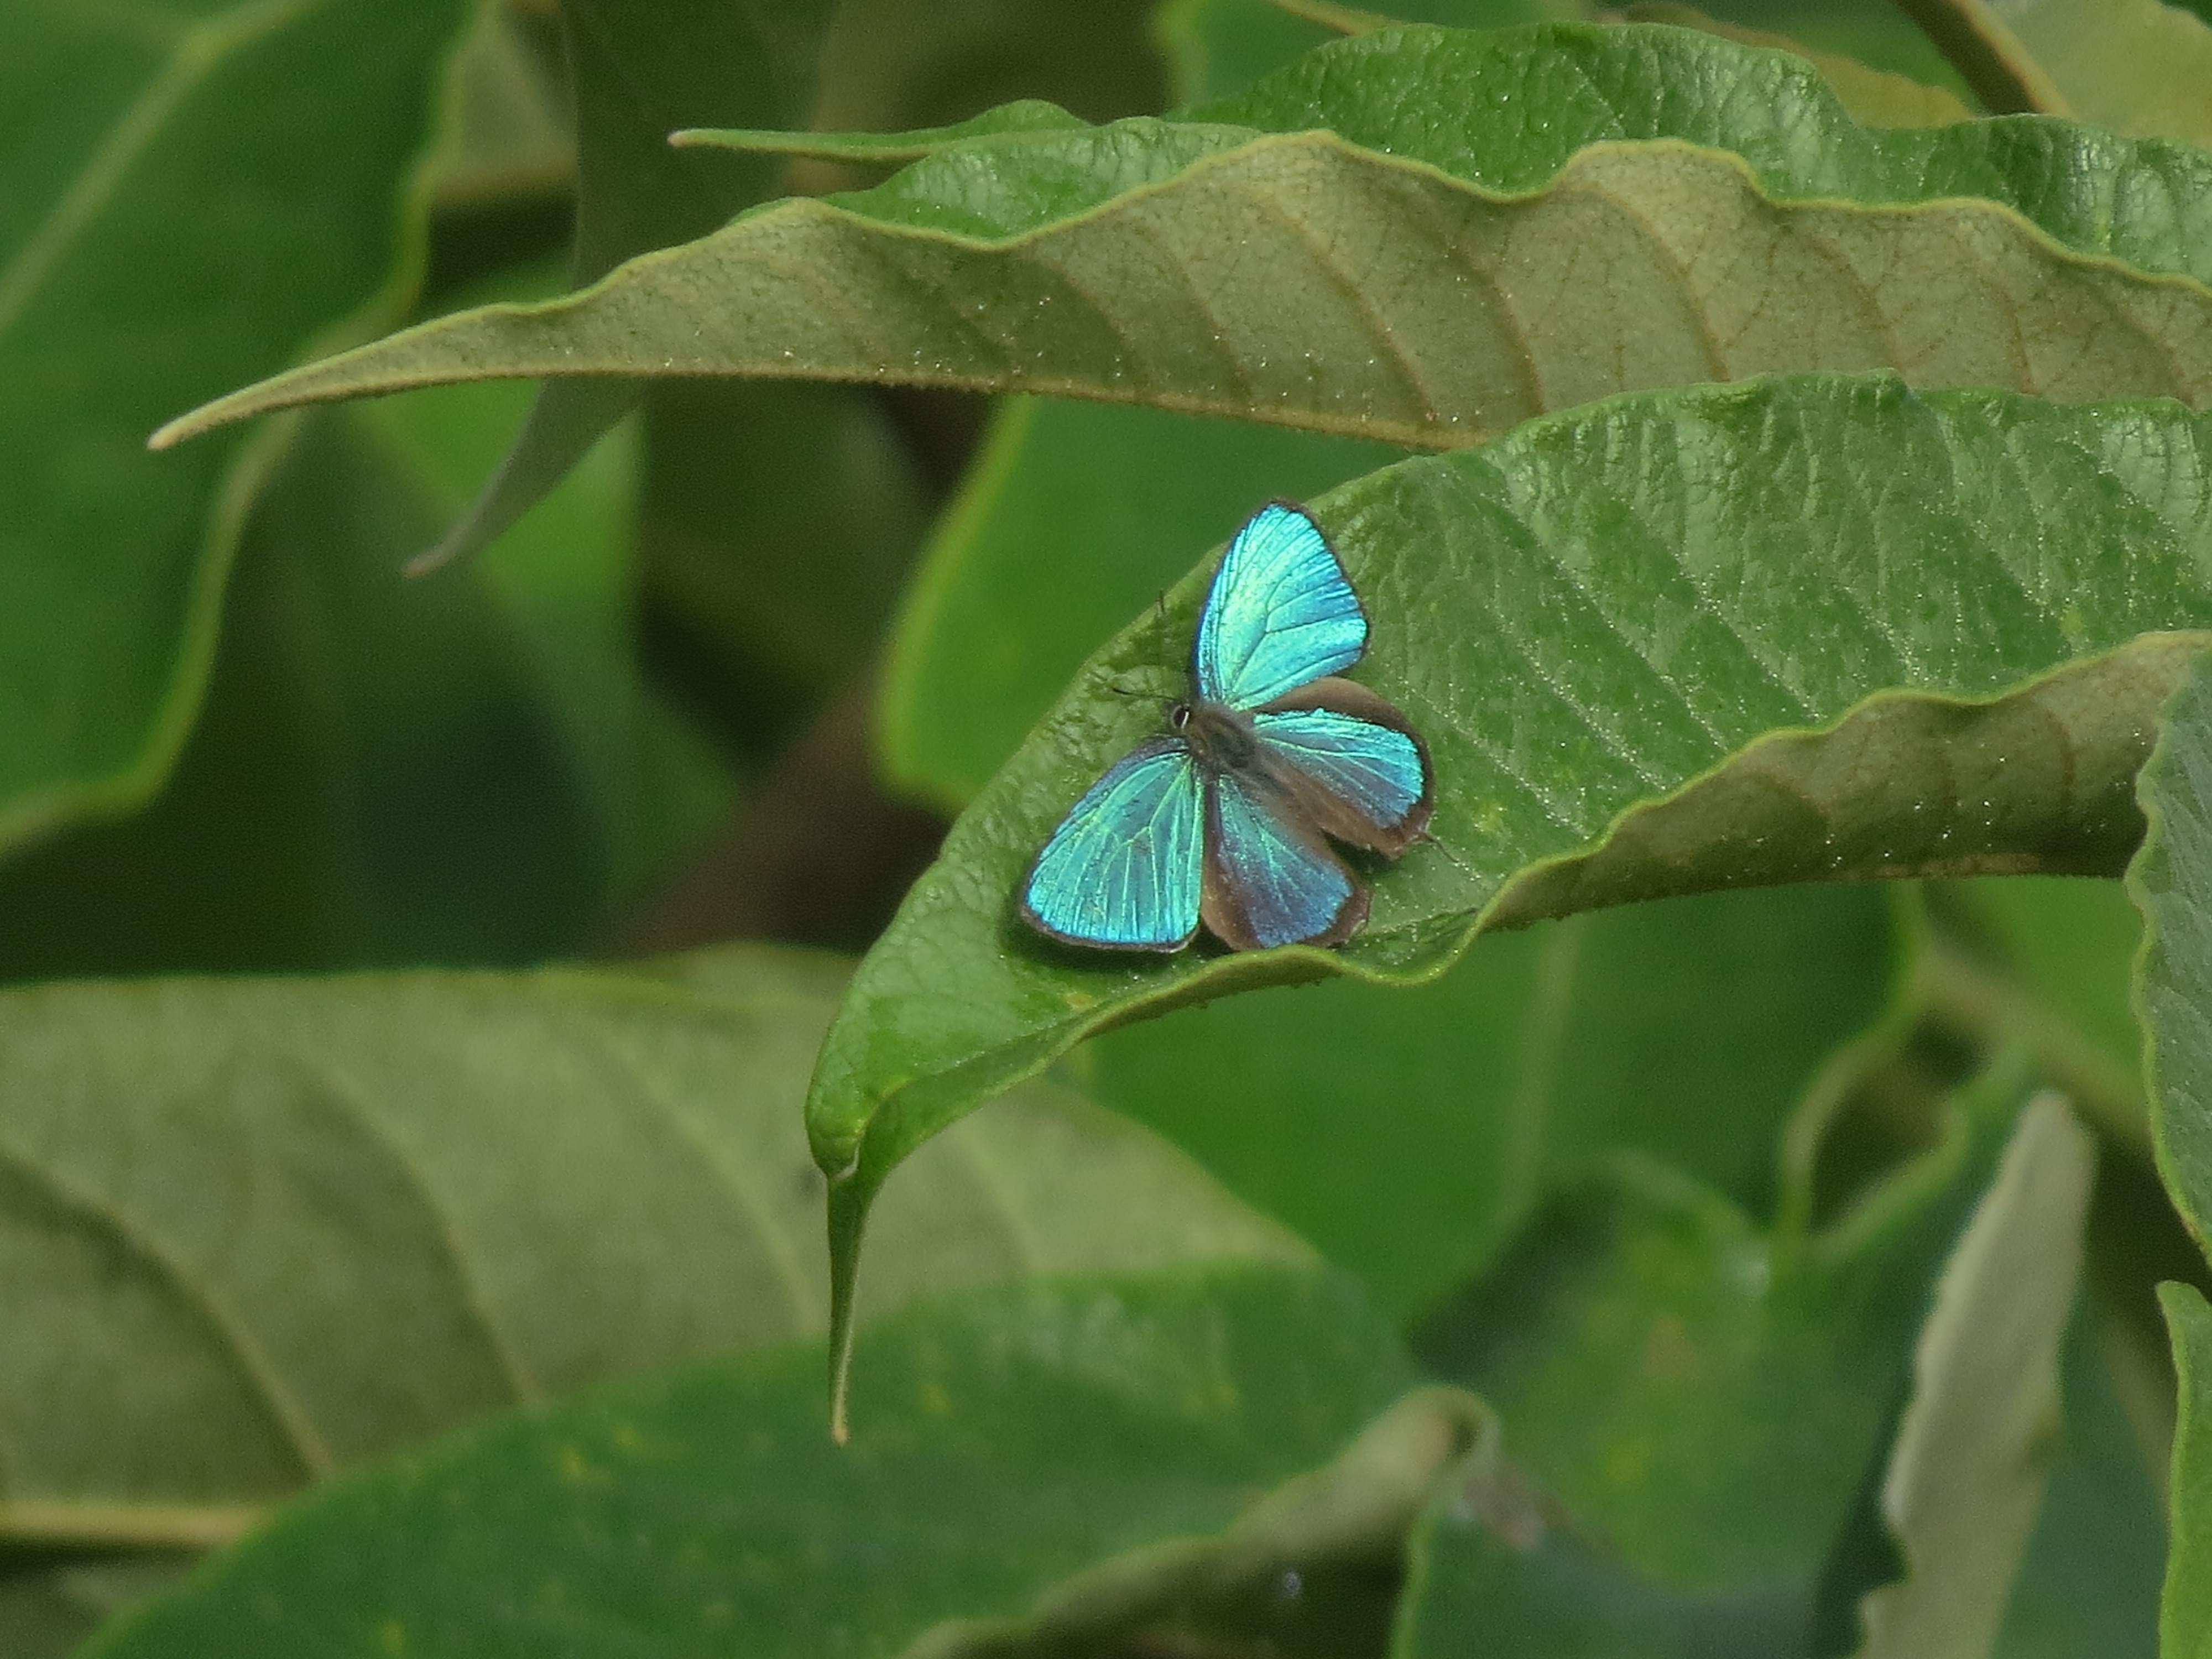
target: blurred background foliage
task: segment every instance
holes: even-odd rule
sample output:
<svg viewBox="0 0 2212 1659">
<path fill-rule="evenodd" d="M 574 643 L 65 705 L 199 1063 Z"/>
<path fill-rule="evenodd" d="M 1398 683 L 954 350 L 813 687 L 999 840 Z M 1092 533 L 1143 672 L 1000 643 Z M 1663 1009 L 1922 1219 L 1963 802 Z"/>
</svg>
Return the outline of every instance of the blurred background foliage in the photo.
<svg viewBox="0 0 2212 1659">
<path fill-rule="evenodd" d="M 0 537 L 0 973 L 27 996 L 63 981 L 637 961 L 734 940 L 857 952 L 875 937 L 944 833 L 1088 655 L 1268 495 L 1308 496 L 1400 457 L 1388 445 L 1128 408 L 841 384 L 664 383 L 626 407 L 537 414 L 547 454 L 584 459 L 477 556 L 403 580 L 494 477 L 533 399 L 501 380 L 319 411 L 155 458 L 137 447 L 160 418 L 323 346 L 491 300 L 543 296 L 775 194 L 847 189 L 882 175 L 857 163 L 670 156 L 653 146 L 675 125 L 917 129 L 1034 97 L 1099 121 L 1228 94 L 1334 33 L 1266 0 L 869 0 L 761 9 L 760 81 L 672 117 L 569 99 L 561 17 L 546 0 L 485 9 L 412 0 L 277 14 L 185 8 L 160 27 L 33 4 L 1 21 L 0 238 L 0 483 L 45 515 Z M 2139 928 L 2117 883 L 2011 878 L 1757 891 L 1634 905 L 1481 939 L 1447 976 L 1413 993 L 1344 981 L 1230 1000 L 1108 1034 L 1062 1065 L 1054 1083 L 1153 1131 L 1143 1151 L 1234 1218 L 1176 1259 L 1323 1259 L 1358 1279 L 1427 1374 L 1475 1389 L 1567 1503 L 1607 1517 L 1619 1570 L 1803 1598 L 1815 1582 L 1867 1584 L 1868 1494 L 1935 1269 L 2000 1140 L 1972 1102 L 2027 1067 L 2066 1086 L 2100 1141 L 2084 1296 L 2066 1337 L 2067 1435 L 2003 1639 L 2005 1655 L 2151 1654 L 2173 1392 L 2154 1284 L 2206 1279 L 2153 1170 L 2128 978 Z M 21 1517 L 0 1554 L 0 1650 L 58 1655 L 222 1529 L 40 1530 Z M 1973 109 L 1976 96 L 1905 13 L 1880 1 L 1715 0 L 1716 22 L 1844 57 Z M 1910 1176 L 1921 1181 L 1903 1221 L 1814 1272 L 1788 1327 L 1759 1326 L 1733 1297 L 1736 1267 Z M 1244 1495 L 1322 1460 L 1413 1371 L 1364 1359 L 1284 1441 L 1167 1527 L 1221 1526 Z M 0 1435 L 37 1439 L 72 1405 L 53 1376 L 20 1358 L 94 1305 L 57 1297 L 46 1328 L 18 1320 L 0 1340 Z M 116 1060 L 119 1100 L 183 1065 L 128 985 L 87 1048 Z M 1691 1391 L 1618 1340 L 1657 1312 L 1733 1368 Z M 571 1370 L 574 1383 L 739 1345 L 727 1321 L 687 1310 L 684 1332 Z M 1395 15 L 1478 27 L 1583 15 L 1565 0 L 1407 0 Z M 5 205 L 56 194 L 86 228 L 32 299 L 9 286 L 50 252 Z M 46 1168 L 26 1103 L 72 1065 L 17 1083 L 0 1061 L 0 1168 Z M 814 1206 L 796 1131 L 804 1044 L 775 1073 L 791 1123 L 773 1177 Z M 661 58 L 720 70 L 722 23 L 674 30 Z M 1036 1583 L 1120 1546 L 1103 1527 L 1038 1559 Z M 105 194 L 79 185 L 127 167 L 115 131 L 160 161 Z M 813 1033 L 842 969 L 832 963 L 803 988 Z M 1006 1265 L 916 1273 L 949 1285 L 1027 1271 Z M 797 1382 L 746 1373 L 798 1425 Z M 586 42 L 612 7 L 572 6 L 568 34 Z M 1694 1448 L 1697 1469 L 1650 1468 L 1651 1447 Z M 913 1235 L 982 1237 L 963 1212 Z M 209 41 L 264 31 L 211 70 Z M 672 1237 L 642 1253 L 664 1274 L 683 1260 Z M 955 1176 L 901 1176 L 947 1205 Z M 40 712 L 93 710 L 56 739 Z M 1127 1267 L 1103 1245 L 1062 1266 Z"/>
</svg>

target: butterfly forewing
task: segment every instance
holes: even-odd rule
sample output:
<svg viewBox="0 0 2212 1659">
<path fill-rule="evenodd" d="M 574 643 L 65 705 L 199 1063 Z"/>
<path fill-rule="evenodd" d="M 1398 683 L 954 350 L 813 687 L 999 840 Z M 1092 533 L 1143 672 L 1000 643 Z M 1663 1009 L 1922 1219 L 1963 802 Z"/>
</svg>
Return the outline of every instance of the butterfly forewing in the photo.
<svg viewBox="0 0 2212 1659">
<path fill-rule="evenodd" d="M 1347 938 L 1366 915 L 1367 892 L 1317 836 L 1285 819 L 1258 790 L 1234 774 L 1224 774 L 1208 781 L 1210 829 L 1204 912 L 1208 927 L 1236 949 L 1257 949 L 1297 942 L 1334 945 Z"/>
<path fill-rule="evenodd" d="M 1115 949 L 1172 951 L 1187 945 L 1198 929 L 1204 868 L 1204 792 L 1197 767 L 1186 744 L 1166 737 L 1146 742 L 1110 769 L 1074 806 L 1038 856 L 1023 893 L 1027 918 L 1045 932 L 1071 942 Z"/>
<path fill-rule="evenodd" d="M 1199 696 L 1244 710 L 1267 703 L 1321 676 L 1334 674 L 1356 662 L 1364 647 L 1368 626 L 1359 604 L 1327 540 L 1304 509 L 1279 501 L 1261 508 L 1232 540 L 1212 585 L 1200 624 L 1194 661 Z"/>
</svg>

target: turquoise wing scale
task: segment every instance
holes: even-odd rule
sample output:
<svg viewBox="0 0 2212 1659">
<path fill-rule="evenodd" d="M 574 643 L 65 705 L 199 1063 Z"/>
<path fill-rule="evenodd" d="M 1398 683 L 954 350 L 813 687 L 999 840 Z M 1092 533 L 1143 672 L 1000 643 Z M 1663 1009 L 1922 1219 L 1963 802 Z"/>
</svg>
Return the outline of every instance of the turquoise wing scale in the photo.
<svg viewBox="0 0 2212 1659">
<path fill-rule="evenodd" d="M 1269 750 L 1379 827 L 1401 824 L 1427 793 L 1427 765 L 1421 748 L 1408 733 L 1336 709 L 1316 708 L 1288 712 L 1261 712 L 1253 717 L 1254 733 Z"/>
<path fill-rule="evenodd" d="M 1042 932 L 1063 941 L 1108 949 L 1175 951 L 1191 942 L 1201 923 L 1233 949 L 1344 943 L 1367 917 L 1369 890 L 1330 847 L 1328 837 L 1394 858 L 1425 830 L 1433 796 L 1428 755 L 1402 714 L 1370 690 L 1334 676 L 1359 660 L 1368 638 L 1365 614 L 1324 534 L 1304 508 L 1278 501 L 1256 512 L 1231 542 L 1203 605 L 1192 659 L 1194 700 L 1171 711 L 1176 734 L 1152 738 L 1117 763 L 1075 804 L 1037 857 L 1021 893 L 1024 916 Z"/>
<path fill-rule="evenodd" d="M 1340 942 L 1364 917 L 1366 891 L 1311 831 L 1303 832 L 1239 777 L 1225 774 L 1212 781 L 1212 850 L 1219 883 L 1209 897 L 1208 923 L 1231 942 L 1260 948 L 1322 939 Z"/>
<path fill-rule="evenodd" d="M 1036 860 L 1024 892 L 1024 909 L 1030 922 L 1062 940 L 1107 948 L 1163 951 L 1179 949 L 1194 936 L 1199 922 L 1204 861 L 1204 794 L 1199 769 L 1186 744 L 1170 737 L 1145 742 L 1110 769 L 1069 812 Z"/>
<path fill-rule="evenodd" d="M 1279 501 L 1259 509 L 1232 539 L 1211 588 L 1200 626 L 1194 659 L 1199 696 L 1242 710 L 1255 708 L 1322 676 L 1334 674 L 1355 663 L 1364 649 L 1368 629 L 1364 614 L 1327 540 L 1307 512 Z"/>
</svg>

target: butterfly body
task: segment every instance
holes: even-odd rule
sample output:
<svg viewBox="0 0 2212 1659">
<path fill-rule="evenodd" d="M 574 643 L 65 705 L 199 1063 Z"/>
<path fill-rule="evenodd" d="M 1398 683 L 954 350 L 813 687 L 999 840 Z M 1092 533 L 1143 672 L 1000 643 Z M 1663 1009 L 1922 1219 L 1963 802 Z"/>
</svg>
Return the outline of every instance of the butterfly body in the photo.
<svg viewBox="0 0 2212 1659">
<path fill-rule="evenodd" d="M 1345 942 L 1367 916 L 1369 892 L 1328 844 L 1331 839 L 1394 858 L 1425 830 L 1434 795 L 1427 750 L 1404 716 L 1376 693 L 1335 675 L 1364 652 L 1367 622 L 1334 555 L 1310 514 L 1292 503 L 1273 502 L 1254 515 L 1232 542 L 1201 613 L 1188 696 L 1167 710 L 1166 730 L 1121 760 L 1076 804 L 1040 854 L 1024 885 L 1021 910 L 1030 924 L 1055 939 L 1103 949 L 1174 951 L 1190 944 L 1200 923 L 1233 949 Z"/>
</svg>

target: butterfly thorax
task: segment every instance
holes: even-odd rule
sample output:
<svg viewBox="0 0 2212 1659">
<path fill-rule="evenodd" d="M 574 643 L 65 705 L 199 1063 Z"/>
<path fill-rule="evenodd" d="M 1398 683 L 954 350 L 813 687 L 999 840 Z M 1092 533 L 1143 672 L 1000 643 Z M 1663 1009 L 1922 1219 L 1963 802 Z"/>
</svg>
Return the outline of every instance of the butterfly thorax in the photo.
<svg viewBox="0 0 2212 1659">
<path fill-rule="evenodd" d="M 1245 773 L 1258 757 L 1258 747 L 1249 715 L 1221 702 L 1195 698 L 1176 704 L 1168 713 L 1168 724 L 1187 744 L 1201 767 L 1214 772 Z"/>
</svg>

